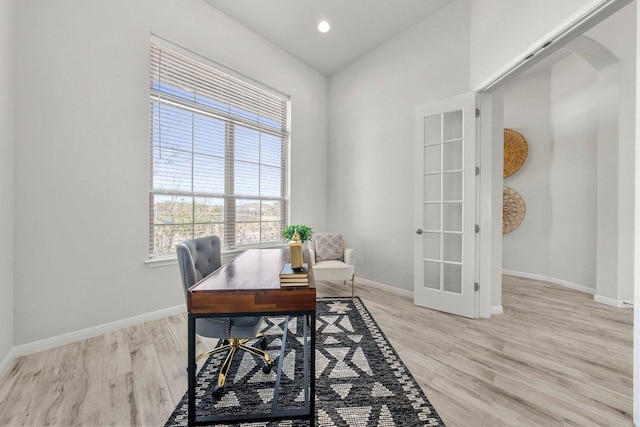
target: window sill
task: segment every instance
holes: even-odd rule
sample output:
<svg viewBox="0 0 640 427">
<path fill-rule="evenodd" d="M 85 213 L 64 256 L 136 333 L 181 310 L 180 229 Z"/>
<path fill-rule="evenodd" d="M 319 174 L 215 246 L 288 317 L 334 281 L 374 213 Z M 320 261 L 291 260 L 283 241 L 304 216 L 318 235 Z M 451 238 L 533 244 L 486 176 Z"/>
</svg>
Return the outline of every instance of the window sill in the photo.
<svg viewBox="0 0 640 427">
<path fill-rule="evenodd" d="M 172 265 L 174 265 L 178 263 L 176 255 L 170 255 L 166 256 L 161 256 L 151 257 L 143 262 L 150 268 L 162 267 Z"/>
<path fill-rule="evenodd" d="M 150 268 L 154 268 L 175 265 L 178 263 L 177 257 L 174 253 L 170 255 L 155 256 L 147 259 L 143 262 Z M 246 247 L 228 250 L 221 253 L 221 260 L 223 264 L 229 261 L 248 249 L 265 249 L 284 248 L 288 246 L 285 244 L 277 244 L 272 246 L 250 247 Z"/>
</svg>

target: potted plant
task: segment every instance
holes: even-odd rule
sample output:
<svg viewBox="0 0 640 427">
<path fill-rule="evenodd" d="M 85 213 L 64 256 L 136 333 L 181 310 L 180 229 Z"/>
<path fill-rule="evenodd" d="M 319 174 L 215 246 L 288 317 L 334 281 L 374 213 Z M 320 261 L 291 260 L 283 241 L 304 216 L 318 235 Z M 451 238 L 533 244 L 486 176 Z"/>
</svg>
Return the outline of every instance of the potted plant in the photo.
<svg viewBox="0 0 640 427">
<path fill-rule="evenodd" d="M 306 225 L 298 224 L 292 224 L 287 226 L 282 230 L 281 235 L 282 238 L 287 241 L 291 241 L 294 237 L 296 230 L 300 237 L 301 242 L 305 242 L 310 240 L 313 234 L 313 228 Z"/>
</svg>

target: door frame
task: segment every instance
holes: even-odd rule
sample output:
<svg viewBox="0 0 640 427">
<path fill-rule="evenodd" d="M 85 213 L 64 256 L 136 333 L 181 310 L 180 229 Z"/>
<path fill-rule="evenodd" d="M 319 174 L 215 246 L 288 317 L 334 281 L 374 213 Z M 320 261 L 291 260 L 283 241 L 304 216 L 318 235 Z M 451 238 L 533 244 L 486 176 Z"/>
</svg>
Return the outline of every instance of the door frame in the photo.
<svg viewBox="0 0 640 427">
<path fill-rule="evenodd" d="M 479 281 L 480 285 L 478 307 L 479 317 L 486 317 L 502 313 L 502 216 L 503 116 L 502 89 L 504 84 L 562 47 L 569 41 L 598 24 L 631 2 L 633 0 L 603 0 L 600 4 L 579 15 L 573 15 L 564 26 L 555 28 L 483 82 L 471 89 L 478 93 L 478 104 L 481 112 L 480 119 L 479 165 L 481 170 L 479 188 L 479 211 L 481 230 L 479 237 Z M 640 229 L 640 174 L 640 147 L 636 152 L 636 230 Z M 636 423 L 640 425 L 640 366 L 638 378 L 634 380 L 634 413 L 638 413 Z M 640 307 L 640 261 L 636 256 L 635 275 L 635 305 Z M 636 253 L 640 253 L 640 234 L 636 232 Z M 634 359 L 640 359 L 640 346 L 634 352 Z M 633 341 L 640 343 L 640 326 Z M 636 139 L 640 134 L 640 120 L 637 120 Z M 638 69 L 637 87 L 640 92 L 640 69 Z M 637 113 L 640 113 L 640 94 L 638 94 Z M 637 33 L 638 44 L 640 47 L 640 33 Z M 637 11 L 640 22 L 640 6 Z"/>
</svg>

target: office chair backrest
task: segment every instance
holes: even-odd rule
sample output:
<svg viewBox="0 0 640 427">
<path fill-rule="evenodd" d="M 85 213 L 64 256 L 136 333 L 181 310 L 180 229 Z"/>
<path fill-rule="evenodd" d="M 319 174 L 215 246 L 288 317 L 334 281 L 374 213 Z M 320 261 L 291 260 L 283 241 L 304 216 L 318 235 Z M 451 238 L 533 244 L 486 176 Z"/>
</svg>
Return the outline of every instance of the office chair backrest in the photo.
<svg viewBox="0 0 640 427">
<path fill-rule="evenodd" d="M 207 236 L 204 237 L 185 241 L 177 245 L 176 250 L 179 263 L 182 280 L 185 291 L 196 283 L 216 270 L 221 267 L 221 246 L 220 239 L 216 236 Z"/>
</svg>

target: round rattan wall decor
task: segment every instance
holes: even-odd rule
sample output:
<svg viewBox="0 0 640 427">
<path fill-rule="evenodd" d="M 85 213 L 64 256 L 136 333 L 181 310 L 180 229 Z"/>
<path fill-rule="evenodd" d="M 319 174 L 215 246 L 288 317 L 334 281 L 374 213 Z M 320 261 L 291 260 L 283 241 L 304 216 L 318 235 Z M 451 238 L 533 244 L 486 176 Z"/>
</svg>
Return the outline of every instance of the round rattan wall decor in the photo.
<svg viewBox="0 0 640 427">
<path fill-rule="evenodd" d="M 527 158 L 528 150 L 528 145 L 525 138 L 518 132 L 512 129 L 504 128 L 504 166 L 503 177 L 505 178 L 511 176 L 521 168 Z"/>
<path fill-rule="evenodd" d="M 505 186 L 503 188 L 503 235 L 507 234 L 516 229 L 522 222 L 525 216 L 526 210 L 525 202 L 518 192 L 509 187 Z"/>
</svg>

